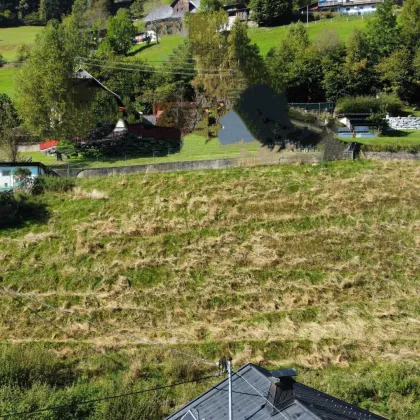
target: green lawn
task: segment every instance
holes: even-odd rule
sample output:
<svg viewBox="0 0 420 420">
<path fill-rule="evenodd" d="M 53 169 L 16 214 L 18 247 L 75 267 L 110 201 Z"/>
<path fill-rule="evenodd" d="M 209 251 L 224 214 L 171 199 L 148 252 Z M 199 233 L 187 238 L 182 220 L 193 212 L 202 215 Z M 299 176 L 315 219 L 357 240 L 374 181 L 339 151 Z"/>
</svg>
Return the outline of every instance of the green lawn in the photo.
<svg viewBox="0 0 420 420">
<path fill-rule="evenodd" d="M 0 93 L 5 93 L 11 97 L 13 99 L 15 98 L 14 83 L 14 79 L 17 69 L 15 68 L 0 68 Z"/>
<path fill-rule="evenodd" d="M 388 133 L 390 135 L 381 137 L 371 138 L 357 138 L 356 141 L 361 144 L 369 146 L 380 146 L 378 147 L 396 146 L 400 147 L 407 146 L 415 146 L 420 145 L 420 130 L 393 130 Z M 355 140 L 351 138 L 341 138 L 339 139 L 345 142 L 352 142 Z"/>
<path fill-rule="evenodd" d="M 16 59 L 16 55 L 17 49 L 21 44 L 33 45 L 35 42 L 35 36 L 44 28 L 37 26 L 20 26 L 22 27 L 8 28 L 0 28 L 0 52 L 7 61 L 12 61 Z"/>
<path fill-rule="evenodd" d="M 347 41 L 351 32 L 355 29 L 363 29 L 366 27 L 368 19 L 363 19 L 359 18 L 349 18 L 348 22 L 345 18 L 338 18 L 327 20 L 317 21 L 309 23 L 308 28 L 308 33 L 311 41 L 315 41 L 320 34 L 326 30 L 336 30 L 339 36 L 343 41 Z M 248 30 L 248 34 L 251 39 L 252 43 L 256 43 L 259 47 L 262 55 L 265 56 L 271 48 L 277 46 L 285 38 L 289 25 L 270 28 L 251 28 Z"/>
<path fill-rule="evenodd" d="M 18 47 L 23 44 L 32 45 L 35 43 L 35 36 L 44 28 L 36 26 L 20 26 L 22 27 L 8 28 L 0 28 L 0 53 L 8 62 L 16 60 L 18 56 L 16 56 Z M 7 67 L 3 68 L 0 68 L 0 93 L 5 93 L 13 99 L 15 98 L 14 85 L 14 76 L 17 70 L 17 67 Z"/>
<path fill-rule="evenodd" d="M 46 156 L 38 152 L 32 152 L 22 153 L 23 158 L 32 157 L 33 161 L 38 161 L 50 166 L 61 166 L 69 164 L 72 167 L 93 167 L 124 166 L 178 161 L 201 160 L 231 158 L 242 156 L 254 156 L 257 151 L 261 146 L 260 142 L 244 143 L 239 143 L 223 146 L 216 137 L 207 143 L 206 138 L 197 134 L 192 134 L 185 137 L 183 146 L 180 152 L 162 157 L 145 157 L 123 159 L 119 158 L 102 158 L 98 160 L 88 160 L 74 159 L 66 160 L 61 164 L 56 162 L 55 157 Z"/>
<path fill-rule="evenodd" d="M 169 35 L 161 37 L 159 44 L 152 43 L 149 45 L 137 45 L 132 49 L 130 53 L 132 58 L 140 58 L 146 61 L 166 61 L 172 53 L 186 38 L 180 35 Z"/>
</svg>

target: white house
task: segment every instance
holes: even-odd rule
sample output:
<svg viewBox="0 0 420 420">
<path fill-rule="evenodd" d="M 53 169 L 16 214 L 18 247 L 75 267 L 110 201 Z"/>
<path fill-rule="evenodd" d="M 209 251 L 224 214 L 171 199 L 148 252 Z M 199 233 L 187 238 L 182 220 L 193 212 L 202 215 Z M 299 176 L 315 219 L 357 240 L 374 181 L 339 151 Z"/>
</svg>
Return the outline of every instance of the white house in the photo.
<svg viewBox="0 0 420 420">
<path fill-rule="evenodd" d="M 48 171 L 46 167 L 42 164 L 37 162 L 32 162 L 26 163 L 22 162 L 10 163 L 4 163 L 0 162 L 0 191 L 8 191 L 20 186 L 20 181 L 16 179 L 13 174 L 15 169 L 22 168 L 28 169 L 31 173 L 31 178 L 35 179 L 37 176 L 46 174 Z"/>
<path fill-rule="evenodd" d="M 385 0 L 319 0 L 321 1 L 303 7 L 299 9 L 302 14 L 307 12 L 312 13 L 333 12 L 342 14 L 347 15 L 362 15 L 374 13 L 376 11 L 377 3 L 383 2 Z"/>
</svg>

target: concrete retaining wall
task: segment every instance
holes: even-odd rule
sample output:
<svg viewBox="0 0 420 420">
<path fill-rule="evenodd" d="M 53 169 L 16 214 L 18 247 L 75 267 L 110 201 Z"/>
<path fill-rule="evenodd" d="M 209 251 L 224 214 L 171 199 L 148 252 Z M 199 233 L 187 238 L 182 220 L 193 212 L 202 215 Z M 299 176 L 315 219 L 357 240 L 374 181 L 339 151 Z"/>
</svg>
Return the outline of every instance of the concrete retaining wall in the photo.
<svg viewBox="0 0 420 420">
<path fill-rule="evenodd" d="M 363 152 L 363 157 L 367 159 L 393 160 L 420 160 L 420 153 L 416 153 L 400 152 L 392 153 L 394 152 Z"/>
<path fill-rule="evenodd" d="M 420 117 L 387 117 L 387 122 L 388 120 L 389 126 L 393 129 L 409 129 L 420 130 Z"/>
<path fill-rule="evenodd" d="M 20 145 L 18 147 L 18 151 L 21 152 L 39 152 L 39 143 L 26 143 L 28 144 Z"/>
<path fill-rule="evenodd" d="M 309 153 L 290 153 L 274 154 L 272 156 L 261 158 L 238 158 L 192 161 L 172 162 L 140 165 L 100 168 L 88 168 L 56 169 L 55 172 L 62 176 L 67 176 L 80 178 L 91 177 L 121 175 L 126 175 L 138 173 L 172 172 L 198 170 L 223 169 L 238 167 L 244 167 L 293 163 L 299 162 L 306 163 L 317 163 L 323 160 L 323 152 L 311 152 Z"/>
</svg>

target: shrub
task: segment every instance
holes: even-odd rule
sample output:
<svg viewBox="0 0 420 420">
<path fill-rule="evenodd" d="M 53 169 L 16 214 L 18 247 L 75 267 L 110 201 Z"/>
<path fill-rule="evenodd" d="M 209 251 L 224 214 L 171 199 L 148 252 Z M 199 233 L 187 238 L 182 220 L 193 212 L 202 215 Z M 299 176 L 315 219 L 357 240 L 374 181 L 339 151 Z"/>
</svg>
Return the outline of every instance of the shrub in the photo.
<svg viewBox="0 0 420 420">
<path fill-rule="evenodd" d="M 378 112 L 370 115 L 367 119 L 375 130 L 378 135 L 380 136 L 389 126 L 386 116 L 384 112 Z"/>
<path fill-rule="evenodd" d="M 5 59 L 3 57 L 1 53 L 0 56 L 0 67 L 2 67 L 7 63 Z"/>
<path fill-rule="evenodd" d="M 44 23 L 42 19 L 41 20 L 40 15 L 38 11 L 33 11 L 35 12 L 30 13 L 23 18 L 23 23 L 24 21 L 25 25 L 32 26 L 39 26 L 44 25 Z"/>
<path fill-rule="evenodd" d="M 389 152 L 394 153 L 403 152 L 414 153 L 412 154 L 420 153 L 420 144 L 409 145 L 399 144 L 377 144 L 373 145 L 362 145 L 361 148 L 362 151 L 371 152 Z"/>
<path fill-rule="evenodd" d="M 36 195 L 42 194 L 46 192 L 66 192 L 71 190 L 75 185 L 74 179 L 66 177 L 62 177 L 43 175 L 45 176 L 40 176 L 35 179 L 34 184 L 32 189 L 32 193 Z"/>
<path fill-rule="evenodd" d="M 294 108 L 289 108 L 289 109 L 288 113 L 290 118 L 307 123 L 311 124 L 315 124 L 318 122 L 319 118 L 317 114 L 312 113 L 308 112 L 304 112 Z"/>
<path fill-rule="evenodd" d="M 346 97 L 342 98 L 337 102 L 335 111 L 337 114 L 356 113 L 377 113 L 384 111 L 392 115 L 396 115 L 401 112 L 403 105 L 402 103 L 396 95 L 382 95 L 378 98 L 371 96 L 366 96 Z"/>
<path fill-rule="evenodd" d="M 25 44 L 21 44 L 18 48 L 17 53 L 17 59 L 19 62 L 23 62 L 27 60 L 29 58 L 30 52 L 30 48 L 29 46 Z"/>
</svg>

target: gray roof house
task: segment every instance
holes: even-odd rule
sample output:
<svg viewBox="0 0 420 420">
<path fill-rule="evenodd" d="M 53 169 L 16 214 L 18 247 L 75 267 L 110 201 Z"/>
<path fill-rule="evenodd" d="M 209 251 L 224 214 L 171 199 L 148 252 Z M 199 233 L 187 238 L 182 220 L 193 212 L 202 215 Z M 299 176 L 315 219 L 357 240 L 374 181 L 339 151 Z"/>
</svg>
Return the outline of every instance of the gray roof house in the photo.
<svg viewBox="0 0 420 420">
<path fill-rule="evenodd" d="M 143 20 L 147 23 L 154 21 L 163 21 L 171 19 L 182 19 L 186 13 L 196 13 L 200 6 L 200 0 L 174 0 L 169 5 L 165 5 L 157 8 L 151 11 Z"/>
<path fill-rule="evenodd" d="M 293 369 L 270 371 L 253 364 L 247 364 L 232 375 L 233 420 L 240 420 L 345 420 L 362 419 L 371 420 L 384 420 L 384 418 L 295 381 L 293 377 L 297 372 Z M 167 420 L 228 420 L 228 379 L 225 379 L 201 395 L 167 418 Z"/>
</svg>

